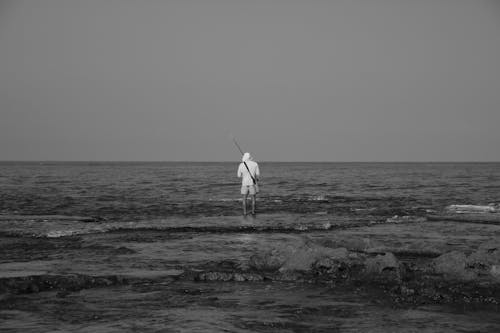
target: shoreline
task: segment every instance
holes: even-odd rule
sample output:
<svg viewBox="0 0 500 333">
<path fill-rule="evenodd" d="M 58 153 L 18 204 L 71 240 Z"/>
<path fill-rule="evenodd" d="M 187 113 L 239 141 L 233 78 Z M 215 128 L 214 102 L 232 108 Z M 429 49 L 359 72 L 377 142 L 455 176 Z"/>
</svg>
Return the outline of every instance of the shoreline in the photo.
<svg viewBox="0 0 500 333">
<path fill-rule="evenodd" d="M 443 215 L 429 215 L 425 218 L 392 217 L 383 222 L 332 226 L 313 228 L 290 226 L 275 228 L 258 225 L 205 226 L 158 229 L 138 228 L 113 230 L 111 234 L 118 239 L 127 239 L 131 232 L 145 234 L 137 239 L 152 237 L 159 238 L 174 234 L 179 235 L 214 234 L 220 237 L 242 234 L 255 235 L 273 233 L 289 233 L 294 240 L 289 242 L 270 244 L 256 252 L 250 252 L 240 260 L 213 260 L 208 264 L 188 265 L 178 264 L 175 271 L 163 275 L 167 280 L 208 282 L 212 281 L 227 282 L 277 281 L 375 287 L 380 289 L 399 302 L 421 304 L 428 302 L 500 304 L 500 214 L 453 214 L 448 212 Z M 0 237 L 10 240 L 2 245 L 7 262 L 1 263 L 0 294 L 21 294 L 56 290 L 61 292 L 126 284 L 132 281 L 157 281 L 158 277 L 149 278 L 158 268 L 153 267 L 141 277 L 141 272 L 135 278 L 110 269 L 106 276 L 78 270 L 78 264 L 74 270 L 57 270 L 58 262 L 52 263 L 46 259 L 61 256 L 61 251 L 83 250 L 103 252 L 110 256 L 133 257 L 137 252 L 124 244 L 120 247 L 99 245 L 85 247 L 78 243 L 85 237 L 108 237 L 107 233 L 99 235 L 75 234 L 54 238 L 14 235 L 9 235 L 2 232 Z M 30 219 L 35 223 L 42 223 L 48 219 L 59 220 L 66 224 L 69 219 L 84 223 L 103 223 L 92 218 L 59 216 L 12 216 L 2 216 L 0 221 Z M 71 265 L 71 258 L 64 265 Z"/>
</svg>

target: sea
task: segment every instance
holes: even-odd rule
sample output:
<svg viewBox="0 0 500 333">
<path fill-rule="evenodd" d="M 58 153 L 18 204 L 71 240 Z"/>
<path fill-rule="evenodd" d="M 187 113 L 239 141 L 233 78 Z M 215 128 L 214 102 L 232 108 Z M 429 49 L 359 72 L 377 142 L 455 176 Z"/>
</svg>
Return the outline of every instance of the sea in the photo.
<svg viewBox="0 0 500 333">
<path fill-rule="evenodd" d="M 183 271 L 200 269 L 213 262 L 245 262 L 254 253 L 264 248 L 306 237 L 329 237 L 342 228 L 404 218 L 409 221 L 441 212 L 451 205 L 497 205 L 500 201 L 500 163 L 379 163 L 267 162 L 259 162 L 261 177 L 256 216 L 242 216 L 240 181 L 236 175 L 238 162 L 0 162 L 0 238 L 4 244 L 0 249 L 0 278 L 44 274 L 120 275 L 142 282 L 76 291 L 62 296 L 50 291 L 0 296 L 0 331 L 15 332 L 345 332 L 500 332 L 500 316 L 494 311 L 442 305 L 396 306 L 374 295 L 306 283 L 248 282 L 223 282 L 203 283 L 176 279 Z"/>
</svg>

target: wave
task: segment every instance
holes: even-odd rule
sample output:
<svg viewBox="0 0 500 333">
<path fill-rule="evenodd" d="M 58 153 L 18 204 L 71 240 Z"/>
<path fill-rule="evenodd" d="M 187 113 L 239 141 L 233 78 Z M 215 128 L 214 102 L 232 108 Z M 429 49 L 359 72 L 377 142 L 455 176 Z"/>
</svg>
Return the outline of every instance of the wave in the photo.
<svg viewBox="0 0 500 333">
<path fill-rule="evenodd" d="M 306 201 L 329 201 L 326 196 L 327 195 L 318 195 L 314 196 L 311 196 L 307 198 L 306 197 Z"/>
<path fill-rule="evenodd" d="M 300 224 L 287 226 L 266 226 L 256 225 L 232 226 L 181 226 L 177 227 L 161 226 L 112 226 L 82 230 L 75 229 L 71 230 L 55 230 L 37 235 L 39 237 L 55 238 L 100 233 L 123 232 L 134 232 L 141 231 L 146 232 L 150 231 L 154 232 L 177 233 L 212 233 L 220 234 L 243 233 L 295 233 L 321 231 L 336 229 L 348 228 L 365 225 L 369 223 L 346 225 L 336 225 L 329 223 L 324 224 L 316 226 Z"/>
<path fill-rule="evenodd" d="M 227 216 L 198 218 L 199 219 L 179 218 L 130 222 L 102 222 L 70 223 L 65 220 L 43 222 L 27 221 L 17 221 L 9 225 L 1 224 L 0 234 L 11 236 L 50 238 L 56 238 L 118 232 L 139 232 L 189 233 L 210 234 L 255 233 L 302 233 L 321 232 L 367 226 L 374 224 L 416 223 L 426 221 L 426 217 L 410 216 L 394 216 L 390 218 L 378 220 L 348 217 L 330 216 L 324 211 L 301 216 L 294 216 L 290 214 L 272 214 L 256 217 Z"/>
<path fill-rule="evenodd" d="M 232 233 L 290 233 L 322 231 L 368 225 L 371 221 L 330 216 L 324 212 L 318 213 L 298 216 L 291 214 L 263 214 L 256 217 L 228 216 L 189 218 L 175 218 L 126 222 L 89 222 L 71 221 L 62 219 L 56 220 L 23 220 L 1 221 L 0 226 L 0 233 L 4 235 L 55 238 L 115 232 L 123 232 L 152 231 L 170 233 L 217 233 L 221 234 Z"/>
<path fill-rule="evenodd" d="M 500 204 L 491 203 L 487 205 L 482 205 L 460 204 L 455 204 L 447 206 L 446 209 L 447 211 L 455 213 L 500 213 Z"/>
<path fill-rule="evenodd" d="M 208 201 L 223 202 L 233 202 L 242 201 L 242 199 L 240 198 L 221 198 L 217 199 L 213 198 L 209 198 L 211 199 L 208 199 Z"/>
<path fill-rule="evenodd" d="M 388 223 L 416 223 L 423 222 L 427 221 L 427 217 L 403 215 L 405 216 L 393 215 L 395 216 L 386 219 L 385 222 Z"/>
</svg>

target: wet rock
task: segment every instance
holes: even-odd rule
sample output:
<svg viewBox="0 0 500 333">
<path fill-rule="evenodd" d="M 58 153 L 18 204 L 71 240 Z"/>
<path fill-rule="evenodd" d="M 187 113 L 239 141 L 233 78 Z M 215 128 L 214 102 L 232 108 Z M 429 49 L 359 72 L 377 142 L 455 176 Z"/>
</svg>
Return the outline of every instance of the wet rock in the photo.
<svg viewBox="0 0 500 333">
<path fill-rule="evenodd" d="M 475 302 L 496 304 L 500 299 L 500 263 L 496 263 L 497 248 L 495 242 L 485 243 L 468 258 L 464 253 L 457 251 L 446 253 L 437 257 L 431 256 L 417 256 L 417 260 L 411 256 L 401 257 L 401 262 L 392 251 L 376 255 L 365 252 L 351 252 L 345 247 L 340 248 L 324 247 L 307 239 L 297 244 L 288 244 L 252 255 L 247 266 L 236 262 L 223 261 L 204 268 L 204 272 L 196 271 L 193 276 L 194 281 L 231 281 L 242 282 L 267 280 L 300 283 L 327 283 L 337 286 L 351 286 L 373 288 L 380 290 L 401 302 L 412 304 L 459 303 Z M 485 264 L 482 274 L 478 276 L 478 261 Z M 489 276 L 491 280 L 482 278 Z M 365 245 L 370 242 L 362 241 Z"/>
<path fill-rule="evenodd" d="M 260 271 L 277 271 L 284 264 L 287 259 L 287 255 L 286 252 L 278 249 L 274 249 L 263 253 L 259 253 L 251 256 L 248 264 L 250 268 Z"/>
<path fill-rule="evenodd" d="M 271 277 L 272 280 L 288 282 L 300 282 L 304 280 L 304 276 L 301 272 L 295 271 L 283 271 L 278 274 Z"/>
<path fill-rule="evenodd" d="M 500 265 L 492 265 L 489 272 L 491 278 L 492 278 L 498 282 L 500 282 Z"/>
<path fill-rule="evenodd" d="M 388 270 L 395 270 L 399 269 L 399 262 L 396 257 L 392 253 L 388 252 L 383 255 L 378 255 L 373 258 L 368 258 L 365 263 L 366 272 L 370 273 L 374 273 L 378 274 Z"/>
<path fill-rule="evenodd" d="M 249 273 L 235 273 L 234 276 L 234 281 L 242 282 L 245 281 L 250 281 L 254 282 L 257 281 L 261 281 L 264 279 L 261 275 Z"/>
<path fill-rule="evenodd" d="M 103 278 L 101 282 L 103 284 L 105 285 L 103 286 L 111 286 L 113 285 L 113 281 L 109 280 L 111 279 Z"/>
<path fill-rule="evenodd" d="M 228 281 L 233 280 L 233 273 L 225 272 L 203 272 L 198 274 L 197 278 L 194 279 L 197 281 Z"/>
<path fill-rule="evenodd" d="M 401 273 L 400 264 L 397 258 L 392 253 L 388 252 L 383 255 L 378 255 L 373 258 L 368 258 L 365 262 L 365 272 L 366 276 L 373 280 L 390 281 L 399 281 L 401 278 Z"/>
<path fill-rule="evenodd" d="M 264 279 L 261 275 L 253 273 L 245 273 L 223 272 L 210 271 L 208 272 L 201 272 L 196 275 L 194 279 L 196 281 L 202 281 L 206 282 L 211 281 L 220 281 L 224 282 L 233 281 L 239 282 L 250 281 L 261 281 Z"/>
<path fill-rule="evenodd" d="M 344 248 L 340 249 L 333 249 L 320 246 L 308 243 L 310 244 L 304 244 L 296 249 L 291 253 L 290 252 L 287 259 L 280 269 L 281 272 L 288 271 L 307 271 L 311 270 L 313 264 L 319 260 L 326 258 L 347 258 L 348 251 Z"/>
<path fill-rule="evenodd" d="M 351 270 L 351 265 L 346 261 L 328 258 L 323 258 L 316 262 L 313 266 L 313 270 L 317 275 L 328 278 L 333 279 L 346 279 L 349 277 Z"/>
<path fill-rule="evenodd" d="M 233 280 L 238 282 L 242 282 L 246 281 L 245 276 L 243 274 L 239 273 L 235 273 L 233 276 Z"/>
<path fill-rule="evenodd" d="M 468 257 L 467 262 L 468 266 L 474 267 L 488 269 L 493 265 L 500 265 L 500 242 L 495 240 L 496 241 L 491 241 L 481 244 L 479 248 Z"/>
<path fill-rule="evenodd" d="M 238 262 L 230 260 L 224 260 L 222 261 L 217 263 L 217 268 L 224 270 L 235 270 L 239 268 L 241 264 Z"/>
<path fill-rule="evenodd" d="M 259 272 L 276 273 L 282 273 L 294 271 L 311 273 L 313 269 L 326 268 L 335 266 L 335 262 L 348 261 L 350 253 L 346 248 L 333 248 L 321 246 L 305 238 L 297 244 L 288 244 L 252 255 L 248 264 L 248 269 Z M 318 262 L 321 262 L 317 265 L 314 265 Z"/>
<path fill-rule="evenodd" d="M 77 274 L 72 275 L 41 275 L 5 278 L 0 279 L 0 293 L 5 293 L 3 292 L 22 294 L 27 293 L 35 293 L 43 291 L 52 290 L 75 291 L 92 288 L 123 284 L 127 282 L 125 279 L 115 276 L 108 276 L 96 277 Z"/>
<path fill-rule="evenodd" d="M 328 257 L 329 258 L 335 260 L 347 260 L 349 257 L 349 252 L 346 248 L 342 247 L 339 248 L 331 249 L 329 249 L 327 250 L 326 254 Z"/>
<path fill-rule="evenodd" d="M 403 296 L 407 297 L 411 296 L 415 294 L 415 289 L 411 288 L 409 288 L 406 286 L 402 285 L 400 288 L 400 292 Z"/>
<path fill-rule="evenodd" d="M 305 241 L 301 241 L 297 244 L 287 244 L 273 248 L 251 256 L 249 262 L 249 267 L 254 270 L 271 272 L 283 269 L 286 266 L 285 270 L 293 269 L 306 270 L 308 269 L 311 263 L 309 259 L 313 254 L 313 248 L 316 245 L 307 244 L 311 242 Z"/>
<path fill-rule="evenodd" d="M 432 266 L 435 273 L 444 275 L 447 279 L 468 280 L 474 279 L 477 275 L 472 271 L 467 269 L 467 258 L 465 254 L 459 251 L 453 251 L 444 254 L 434 259 L 432 263 Z"/>
<path fill-rule="evenodd" d="M 136 252 L 136 251 L 126 247 L 121 246 L 123 247 L 119 247 L 113 250 L 116 255 L 124 255 L 135 254 Z"/>
<path fill-rule="evenodd" d="M 359 274 L 362 270 L 366 255 L 355 253 L 351 253 L 344 248 L 338 248 L 340 249 L 335 249 L 338 255 L 333 255 L 319 259 L 313 265 L 313 270 L 314 274 L 324 279 L 336 280 L 339 279 L 348 279 Z"/>
</svg>

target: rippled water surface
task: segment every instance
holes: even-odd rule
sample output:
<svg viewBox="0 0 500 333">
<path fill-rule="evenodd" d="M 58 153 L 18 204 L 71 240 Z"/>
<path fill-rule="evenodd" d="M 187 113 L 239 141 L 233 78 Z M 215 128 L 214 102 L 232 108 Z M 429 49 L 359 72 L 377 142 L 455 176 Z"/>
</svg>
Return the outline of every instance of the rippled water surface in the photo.
<svg viewBox="0 0 500 333">
<path fill-rule="evenodd" d="M 237 163 L 13 163 L 0 163 L 0 212 L 26 214 L 57 214 L 97 216 L 115 220 L 131 220 L 179 215 L 186 216 L 236 215 L 240 213 L 239 196 L 239 184 L 236 175 Z M 346 214 L 355 212 L 385 216 L 392 213 L 410 213 L 425 209 L 439 209 L 448 204 L 461 203 L 486 204 L 497 201 L 500 187 L 500 164 L 492 163 L 266 163 L 261 164 L 262 177 L 258 212 L 316 213 L 323 211 Z"/>
<path fill-rule="evenodd" d="M 317 240 L 340 241 L 356 233 L 343 230 L 357 226 L 368 226 L 397 215 L 416 218 L 440 211 L 450 204 L 486 205 L 500 202 L 500 163 L 260 163 L 262 178 L 256 217 L 241 217 L 240 181 L 235 177 L 238 163 L 39 163 L 1 162 L 0 167 L 0 232 L 3 245 L 0 266 L 2 276 L 30 276 L 40 274 L 86 274 L 94 276 L 112 274 L 147 280 L 129 285 L 89 289 L 62 295 L 52 291 L 0 297 L 0 327 L 8 331 L 36 332 L 55 331 L 102 332 L 138 331 L 145 332 L 358 332 L 500 332 L 499 310 L 444 306 L 395 306 L 385 296 L 374 291 L 334 288 L 330 286 L 293 283 L 259 282 L 249 283 L 176 281 L 175 277 L 187 269 L 200 269 L 215 262 L 244 263 L 253 253 L 276 244 L 295 244 L 305 236 Z M 430 233 L 425 245 L 463 248 L 464 242 L 444 240 L 432 230 L 432 224 L 408 225 L 399 239 L 382 226 L 371 231 L 370 237 L 395 244 L 403 243 L 418 231 Z M 475 246 L 488 237 L 491 230 L 478 227 L 475 234 L 461 239 Z M 446 226 L 451 234 L 457 227 L 451 224 Z"/>
</svg>

